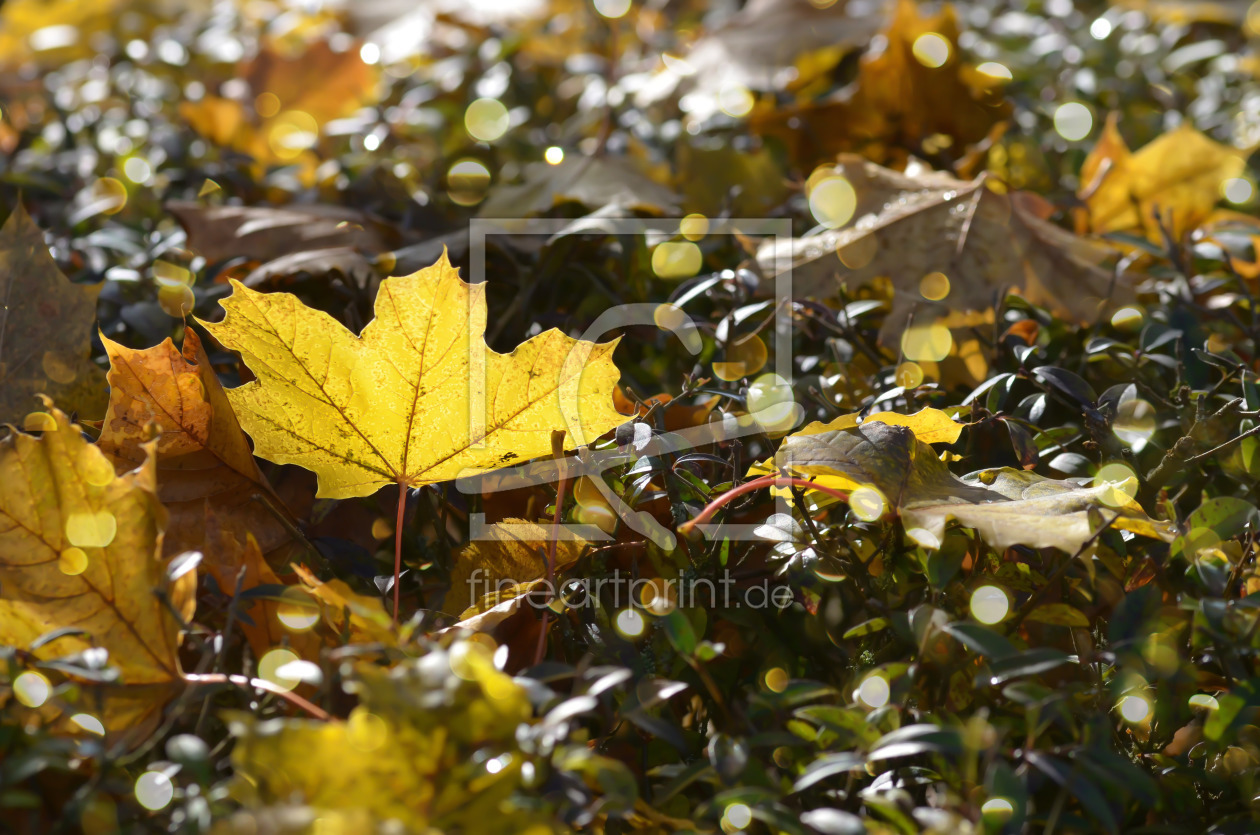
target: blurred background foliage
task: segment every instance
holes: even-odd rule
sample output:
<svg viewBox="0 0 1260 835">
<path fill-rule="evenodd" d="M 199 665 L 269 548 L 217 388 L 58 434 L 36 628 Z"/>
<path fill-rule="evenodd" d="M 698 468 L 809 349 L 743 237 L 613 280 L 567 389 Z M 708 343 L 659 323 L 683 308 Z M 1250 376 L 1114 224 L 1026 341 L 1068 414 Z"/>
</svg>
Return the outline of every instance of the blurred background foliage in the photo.
<svg viewBox="0 0 1260 835">
<path fill-rule="evenodd" d="M 0 690 L 0 829 L 16 832 L 792 832 L 1252 832 L 1260 809 L 1260 573 L 1256 561 L 1258 451 L 1257 420 L 1256 177 L 1248 156 L 1260 141 L 1260 4 L 1237 2 L 762 0 L 538 0 L 534 1 L 6 0 L 0 6 L 0 207 L 29 211 L 66 277 L 94 290 L 98 333 L 134 349 L 182 335 L 188 314 L 215 320 L 230 279 L 295 294 L 357 331 L 368 321 L 379 280 L 430 265 L 445 248 L 468 276 L 470 219 L 542 216 L 565 221 L 560 235 L 492 235 L 486 246 L 491 346 L 502 351 L 551 326 L 577 335 L 613 304 L 658 303 L 662 328 L 629 328 L 617 351 L 627 413 L 662 431 L 747 412 L 784 396 L 772 340 L 771 271 L 752 236 L 707 232 L 729 218 L 782 218 L 804 240 L 863 218 L 844 153 L 920 178 L 933 169 L 1027 191 L 1030 216 L 1105 241 L 1115 270 L 1133 275 L 1129 302 L 1085 323 L 1062 317 L 1056 284 L 935 320 L 927 348 L 900 337 L 893 275 L 792 302 L 792 396 L 811 420 L 940 406 L 968 424 L 959 440 L 937 448 L 959 473 L 1012 465 L 1059 478 L 1137 477 L 1137 501 L 1185 532 L 1169 544 L 1107 530 L 1076 554 L 1017 546 L 996 550 L 960 527 L 927 550 L 888 520 L 795 497 L 793 515 L 771 516 L 770 496 L 750 496 L 726 511 L 733 520 L 762 523 L 762 542 L 687 540 L 667 551 L 620 528 L 598 491 L 578 483 L 561 509 L 566 519 L 604 525 L 617 539 L 566 566 L 562 577 L 596 579 L 620 571 L 649 581 L 646 611 L 603 600 L 552 617 L 545 660 L 533 663 L 542 623 L 524 609 L 473 641 L 430 638 L 472 514 L 549 521 L 554 489 L 467 496 L 442 488 L 413 497 L 404 544 L 410 625 L 399 635 L 374 620 L 392 563 L 392 497 L 324 503 L 301 471 L 264 468 L 321 556 L 318 575 L 336 586 L 341 640 L 300 670 L 301 691 L 336 720 L 293 719 L 287 702 L 225 687 L 192 690 L 139 749 L 117 751 L 89 732 L 64 737 L 37 721 L 51 678 L 61 698 L 90 700 L 91 659 L 37 671 L 23 647 L 5 648 Z M 641 460 L 605 475 L 618 497 L 672 529 L 772 454 L 788 426 L 739 441 Z M 202 611 L 235 614 L 189 632 L 187 670 L 218 658 L 264 678 L 298 655 L 255 658 L 230 620 L 279 590 L 263 586 L 247 601 L 216 585 L 202 590 Z M 678 604 L 660 591 L 664 579 L 713 579 L 727 569 L 744 589 L 766 580 L 792 587 L 784 609 Z M 89 340 L 93 372 L 43 371 L 82 383 L 58 402 L 88 421 L 102 417 L 105 350 L 93 325 L 54 313 L 47 320 Z M 675 234 L 609 235 L 605 219 L 687 217 Z M 1132 217 L 1105 223 L 1099 190 L 1124 173 Z M 662 329 L 677 307 L 699 323 L 701 348 L 693 353 Z M 944 233 L 929 225 L 881 243 L 913 253 Z M 1180 195 L 1186 165 L 1207 161 L 1209 183 Z M 242 379 L 233 356 L 208 345 L 225 385 Z"/>
</svg>

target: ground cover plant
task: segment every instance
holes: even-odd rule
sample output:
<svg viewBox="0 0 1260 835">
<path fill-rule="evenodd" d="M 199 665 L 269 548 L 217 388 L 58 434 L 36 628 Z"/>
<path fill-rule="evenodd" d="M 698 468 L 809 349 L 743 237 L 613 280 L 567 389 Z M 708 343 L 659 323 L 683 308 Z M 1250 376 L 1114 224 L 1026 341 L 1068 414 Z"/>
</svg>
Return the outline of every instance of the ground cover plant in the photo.
<svg viewBox="0 0 1260 835">
<path fill-rule="evenodd" d="M 529 3 L 249 0 L 4 0 L 0 6 L 0 832 L 27 833 L 751 832 L 755 833 L 1256 832 L 1260 818 L 1260 386 L 1260 215 L 1252 151 L 1260 141 L 1260 7 L 1244 1 L 544 0 Z"/>
</svg>

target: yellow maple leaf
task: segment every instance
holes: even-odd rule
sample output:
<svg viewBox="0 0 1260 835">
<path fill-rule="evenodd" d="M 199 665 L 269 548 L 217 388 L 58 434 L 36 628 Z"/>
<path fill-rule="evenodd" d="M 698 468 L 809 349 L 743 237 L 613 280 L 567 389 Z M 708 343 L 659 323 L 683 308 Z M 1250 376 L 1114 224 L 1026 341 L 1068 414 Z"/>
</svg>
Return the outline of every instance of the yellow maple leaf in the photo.
<svg viewBox="0 0 1260 835">
<path fill-rule="evenodd" d="M 159 496 L 172 516 L 171 530 L 165 539 L 168 556 L 187 550 L 201 550 L 206 539 L 207 504 L 223 526 L 251 533 L 266 554 L 280 551 L 293 542 L 294 521 L 259 469 L 223 389 L 195 332 L 186 330 L 182 354 L 169 339 L 156 346 L 138 351 L 101 337 L 111 364 L 109 375 L 110 401 L 98 443 L 102 451 L 113 461 L 119 474 L 133 469 L 145 459 L 150 423 L 157 423 L 157 460 Z M 288 552 L 274 554 L 278 566 L 284 562 Z"/>
<path fill-rule="evenodd" d="M 1239 151 L 1214 141 L 1187 124 L 1165 133 L 1133 153 L 1118 131 L 1118 114 L 1112 112 L 1109 116 L 1102 136 L 1081 167 L 1079 196 L 1085 201 L 1088 216 L 1087 229 L 1096 234 L 1123 232 L 1138 234 L 1158 243 L 1163 243 L 1161 222 L 1177 241 L 1206 220 L 1221 197 L 1221 187 L 1226 180 L 1240 176 L 1246 162 Z"/>
<path fill-rule="evenodd" d="M 133 472 L 117 476 L 111 463 L 62 412 L 50 407 L 40 437 L 15 432 L 0 442 L 0 643 L 21 648 L 64 626 L 79 630 L 38 646 L 33 655 L 49 660 L 98 648 L 108 651 L 109 662 L 120 670 L 121 681 L 100 687 L 104 706 L 98 713 L 91 699 L 81 700 L 109 735 L 140 739 L 158 723 L 162 706 L 183 688 L 178 659 L 179 625 L 155 591 L 162 591 L 187 620 L 195 603 L 195 572 L 187 571 L 172 584 L 167 580 L 161 542 L 167 515 L 155 496 L 155 461 L 152 454 Z"/>
<path fill-rule="evenodd" d="M 482 342 L 487 316 L 483 284 L 466 285 L 444 255 L 436 264 L 411 275 L 383 280 L 376 301 L 376 317 L 357 337 L 325 313 L 307 307 L 291 294 L 255 292 L 234 281 L 232 296 L 221 302 L 228 314 L 220 324 L 203 323 L 220 342 L 239 353 L 258 380 L 226 392 L 244 428 L 255 439 L 255 454 L 272 462 L 299 465 L 318 473 L 318 497 L 347 498 L 371 495 L 387 483 L 415 487 L 452 479 L 467 471 L 488 471 L 552 452 L 552 431 L 565 430 L 568 446 L 585 445 L 626 420 L 613 406 L 612 392 L 620 373 L 610 358 L 616 343 L 598 344 L 576 340 L 554 329 L 533 337 L 506 355 L 489 350 Z"/>
</svg>

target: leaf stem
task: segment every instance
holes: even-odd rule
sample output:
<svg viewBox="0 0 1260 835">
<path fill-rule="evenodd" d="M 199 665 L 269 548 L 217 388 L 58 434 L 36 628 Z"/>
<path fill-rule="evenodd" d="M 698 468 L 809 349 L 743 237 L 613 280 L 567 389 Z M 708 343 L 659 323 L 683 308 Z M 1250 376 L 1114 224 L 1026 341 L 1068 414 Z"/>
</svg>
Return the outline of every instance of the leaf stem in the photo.
<svg viewBox="0 0 1260 835">
<path fill-rule="evenodd" d="M 393 610 L 393 626 L 397 628 L 399 620 L 401 559 L 402 547 L 402 537 L 406 504 L 406 486 L 400 481 L 398 485 L 399 492 L 398 497 L 395 536 L 395 558 L 393 582 L 394 601 Z"/>
<path fill-rule="evenodd" d="M 679 525 L 677 530 L 685 535 L 697 526 L 706 522 L 721 508 L 736 498 L 766 487 L 798 487 L 815 490 L 827 494 L 846 502 L 850 496 L 847 492 L 824 486 L 806 479 L 777 475 L 767 475 L 744 483 L 725 492 L 710 502 L 698 516 Z"/>
</svg>

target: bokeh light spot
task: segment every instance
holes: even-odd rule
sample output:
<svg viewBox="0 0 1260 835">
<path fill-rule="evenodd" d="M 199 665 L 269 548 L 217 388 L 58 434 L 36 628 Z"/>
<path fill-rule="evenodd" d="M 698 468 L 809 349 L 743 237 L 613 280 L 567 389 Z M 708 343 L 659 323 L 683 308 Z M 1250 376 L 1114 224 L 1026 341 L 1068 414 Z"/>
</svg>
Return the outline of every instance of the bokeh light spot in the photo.
<svg viewBox="0 0 1260 835">
<path fill-rule="evenodd" d="M 872 522 L 878 520 L 883 516 L 887 508 L 887 504 L 881 492 L 876 488 L 869 486 L 861 486 L 850 493 L 849 504 L 852 511 L 861 521 Z"/>
<path fill-rule="evenodd" d="M 491 177 L 489 170 L 479 161 L 472 159 L 462 159 L 453 164 L 447 174 L 448 195 L 452 201 L 461 206 L 471 206 L 483 200 L 490 183 Z"/>
<path fill-rule="evenodd" d="M 766 687 L 773 692 L 778 693 L 782 693 L 787 687 L 790 680 L 786 671 L 779 667 L 774 667 L 765 673 L 764 680 Z"/>
<path fill-rule="evenodd" d="M 81 548 L 104 548 L 112 543 L 117 533 L 117 521 L 110 511 L 102 511 L 70 513 L 65 520 L 65 535 L 71 545 Z"/>
<path fill-rule="evenodd" d="M 890 687 L 887 680 L 881 675 L 873 674 L 866 677 L 859 686 L 857 696 L 862 703 L 871 708 L 880 708 L 887 704 L 891 694 Z"/>
<path fill-rule="evenodd" d="M 941 35 L 936 33 L 925 33 L 916 38 L 912 46 L 912 52 L 917 61 L 924 66 L 930 68 L 939 68 L 945 65 L 949 60 L 951 52 L 951 46 L 949 41 Z"/>
<path fill-rule="evenodd" d="M 900 364 L 897 368 L 894 375 L 896 384 L 904 388 L 914 388 L 920 385 L 924 379 L 924 373 L 922 367 L 912 361 L 908 361 Z"/>
<path fill-rule="evenodd" d="M 164 808 L 172 801 L 174 794 L 174 787 L 171 780 L 166 774 L 155 771 L 146 771 L 135 781 L 134 792 L 137 802 L 145 808 L 151 811 L 156 811 Z"/>
<path fill-rule="evenodd" d="M 920 293 L 926 300 L 939 301 L 944 299 L 949 295 L 951 287 L 949 279 L 943 272 L 930 272 L 922 278 L 919 285 Z"/>
<path fill-rule="evenodd" d="M 1003 589 L 992 585 L 985 585 L 975 589 L 970 598 L 970 610 L 973 617 L 981 623 L 988 625 L 999 623 L 1007 616 L 1010 606 L 1009 598 Z"/>
<path fill-rule="evenodd" d="M 1141 452 L 1155 433 L 1157 426 L 1155 411 L 1151 404 L 1141 399 L 1134 399 L 1120 404 L 1112 426 L 1114 434 L 1135 452 Z"/>
<path fill-rule="evenodd" d="M 949 329 L 940 322 L 924 325 L 913 325 L 902 334 L 902 352 L 907 359 L 920 362 L 939 362 L 948 356 L 953 345 L 953 338 Z"/>
<path fill-rule="evenodd" d="M 39 708 L 45 703 L 51 694 L 51 685 L 46 677 L 36 671 L 25 671 L 17 676 L 14 680 L 12 686 L 15 698 L 23 705 L 29 708 Z"/>
<path fill-rule="evenodd" d="M 293 651 L 285 648 L 277 648 L 269 651 L 262 656 L 258 663 L 258 677 L 263 679 L 285 690 L 292 690 L 301 683 L 301 679 L 280 675 L 280 668 L 294 661 L 301 660 Z"/>
<path fill-rule="evenodd" d="M 1140 723 L 1146 720 L 1151 712 L 1150 702 L 1144 697 L 1132 695 L 1127 695 L 1121 699 L 1118 705 L 1119 712 L 1126 721 L 1132 723 Z"/>
<path fill-rule="evenodd" d="M 826 228 L 838 228 L 848 223 L 853 217 L 857 204 L 856 192 L 849 180 L 842 176 L 825 177 L 815 184 L 809 193 L 809 204 L 811 212 L 818 223 Z"/>
<path fill-rule="evenodd" d="M 89 560 L 87 553 L 80 548 L 72 547 L 63 550 L 60 554 L 58 560 L 59 569 L 64 575 L 75 576 L 82 574 L 88 566 Z"/>
<path fill-rule="evenodd" d="M 631 607 L 621 611 L 615 618 L 615 626 L 618 632 L 627 638 L 636 638 L 641 636 L 646 628 L 646 620 L 635 608 Z"/>
<path fill-rule="evenodd" d="M 544 153 L 544 158 L 547 163 L 551 165 L 558 165 L 563 162 L 565 155 L 564 150 L 558 146 L 549 146 Z"/>
<path fill-rule="evenodd" d="M 693 277 L 700 272 L 703 264 L 702 254 L 698 246 L 690 241 L 668 241 L 657 245 L 652 254 L 652 269 L 659 278 L 667 280 L 676 280 Z"/>
<path fill-rule="evenodd" d="M 488 98 L 480 98 L 471 102 L 465 112 L 465 126 L 468 133 L 475 139 L 485 142 L 492 142 L 502 137 L 507 131 L 510 124 L 510 118 L 506 107 L 498 99 Z"/>
<path fill-rule="evenodd" d="M 1053 120 L 1055 129 L 1064 139 L 1071 141 L 1078 141 L 1087 137 L 1093 129 L 1093 116 L 1088 107 L 1078 102 L 1068 102 L 1058 107 L 1055 112 Z"/>
</svg>

